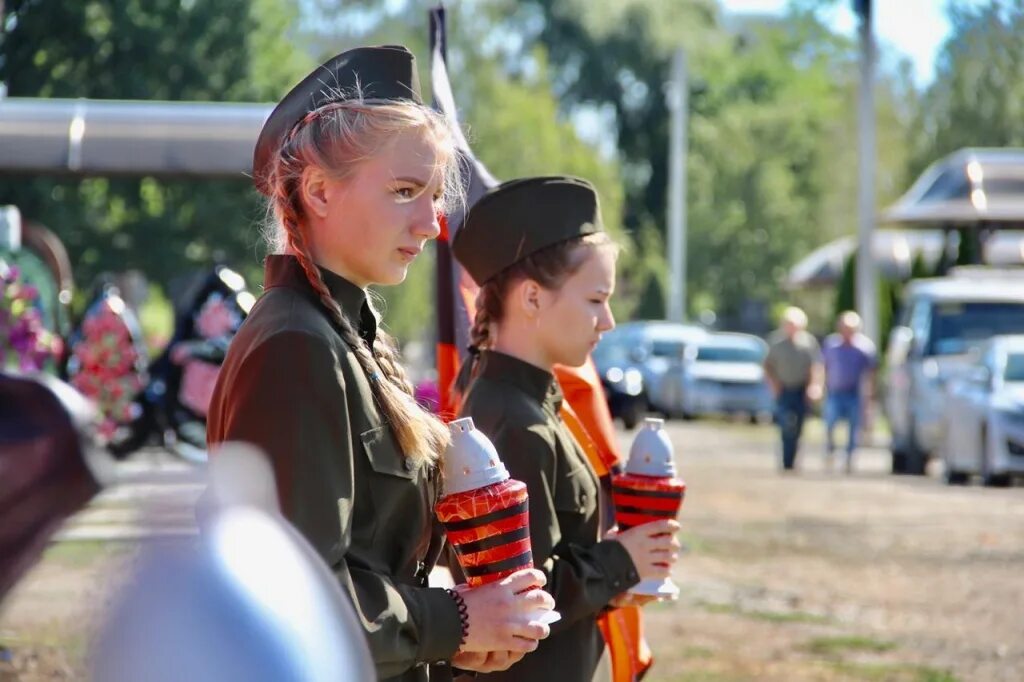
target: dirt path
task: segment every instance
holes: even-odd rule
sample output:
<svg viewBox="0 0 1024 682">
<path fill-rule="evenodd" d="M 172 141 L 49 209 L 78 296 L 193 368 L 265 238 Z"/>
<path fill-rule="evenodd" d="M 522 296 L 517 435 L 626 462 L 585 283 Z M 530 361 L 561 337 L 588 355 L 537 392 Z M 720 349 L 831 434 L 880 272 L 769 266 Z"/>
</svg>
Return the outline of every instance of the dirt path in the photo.
<svg viewBox="0 0 1024 682">
<path fill-rule="evenodd" d="M 948 488 L 937 478 L 890 477 L 884 450 L 864 450 L 852 476 L 824 473 L 814 426 L 804 449 L 801 474 L 784 476 L 776 470 L 773 433 L 770 427 L 721 422 L 671 423 L 669 428 L 689 490 L 682 516 L 686 552 L 676 574 L 683 593 L 678 603 L 649 607 L 648 634 L 658 662 L 645 682 L 833 681 L 958 682 L 1018 682 L 1024 678 L 1024 489 Z M 4 604 L 0 618 L 0 682 L 79 679 L 90 633 L 134 546 L 130 539 L 139 535 L 138 499 L 165 496 L 163 521 L 154 527 L 173 534 L 186 524 L 174 487 L 187 496 L 189 487 L 173 477 L 166 487 L 115 490 L 84 514 Z M 627 450 L 631 434 L 621 434 Z"/>
<path fill-rule="evenodd" d="M 890 477 L 884 450 L 864 450 L 852 476 L 823 472 L 820 441 L 813 438 L 804 448 L 801 474 L 783 476 L 776 470 L 771 433 L 764 427 L 707 422 L 669 426 L 689 489 L 682 519 L 688 551 L 677 572 L 683 593 L 679 603 L 651 610 L 648 633 L 659 662 L 648 679 L 657 682 L 692 680 L 929 680 L 1019 681 L 1024 678 L 1024 489 L 948 488 L 937 478 Z"/>
</svg>

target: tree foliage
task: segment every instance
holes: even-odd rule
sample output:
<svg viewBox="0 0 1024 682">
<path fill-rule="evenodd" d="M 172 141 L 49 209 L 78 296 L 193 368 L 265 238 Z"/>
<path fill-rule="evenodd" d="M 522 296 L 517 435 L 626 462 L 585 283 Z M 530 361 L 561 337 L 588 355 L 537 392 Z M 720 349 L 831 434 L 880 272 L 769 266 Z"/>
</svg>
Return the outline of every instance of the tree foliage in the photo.
<svg viewBox="0 0 1024 682">
<path fill-rule="evenodd" d="M 681 44 L 687 49 L 690 83 L 688 180 L 688 288 L 691 307 L 714 309 L 723 327 L 734 326 L 752 306 L 772 307 L 783 297 L 778 284 L 787 268 L 813 247 L 856 230 L 856 44 L 828 30 L 818 11 L 829 0 L 796 0 L 784 18 L 723 15 L 715 0 L 468 0 L 449 4 L 449 66 L 461 115 L 476 154 L 501 180 L 529 174 L 572 173 L 591 179 L 598 186 L 606 222 L 622 244 L 617 317 L 655 316 L 667 288 L 665 220 L 669 123 L 664 93 L 672 51 Z M 272 101 L 318 60 L 357 44 L 405 43 L 420 57 L 421 81 L 428 90 L 426 11 L 436 0 L 304 0 L 222 0 L 215 3 L 190 0 L 7 0 L 8 27 L 0 53 L 0 73 L 16 96 Z M 259 282 L 261 201 L 246 181 L 168 181 L 151 178 L 93 178 L 82 180 L 15 177 L 0 186 L 0 203 L 14 203 L 58 232 L 75 256 L 80 283 L 103 270 L 137 267 L 164 284 L 184 270 L 222 257 Z M 945 47 L 936 82 L 919 102 L 905 65 L 883 65 L 877 88 L 879 205 L 896 197 L 925 162 L 966 143 L 1012 144 L 1021 140 L 1020 43 L 1024 0 L 1012 0 L 984 8 L 952 7 L 955 35 Z M 383 291 L 392 330 L 405 340 L 429 335 L 430 263 L 416 263 L 405 286 Z"/>
<path fill-rule="evenodd" d="M 6 30 L 0 52 L 0 79 L 6 80 L 10 96 L 215 101 L 264 101 L 274 99 L 309 67 L 310 59 L 288 41 L 286 29 L 296 16 L 282 0 L 223 0 L 215 3 L 174 0 L 8 0 Z M 137 268 L 165 285 L 187 270 L 219 260 L 243 266 L 253 284 L 260 282 L 258 220 L 263 216 L 262 203 L 245 176 L 235 180 L 166 180 L 151 178 L 55 178 L 24 175 L 6 177 L 0 189 L 0 203 L 18 204 L 24 216 L 48 225 L 60 236 L 72 254 L 79 286 L 86 288 L 99 272 Z"/>
<path fill-rule="evenodd" d="M 951 2 L 948 9 L 952 31 L 940 50 L 937 60 L 935 79 L 924 94 L 917 116 L 914 155 L 909 169 L 913 178 L 935 160 L 962 147 L 1024 146 L 1024 41 L 1019 40 L 1024 28 L 1024 0 L 994 0 L 987 4 Z"/>
<path fill-rule="evenodd" d="M 721 16 L 714 3 L 697 0 L 670 3 L 647 0 L 600 4 L 569 0 L 525 0 L 545 17 L 533 34 L 548 48 L 555 68 L 553 82 L 566 108 L 588 108 L 607 113 L 616 137 L 626 194 L 624 224 L 635 235 L 648 228 L 664 233 L 667 178 L 668 116 L 663 93 L 673 49 L 685 46 L 689 68 L 690 100 L 688 175 L 688 287 L 690 304 L 710 302 L 726 325 L 735 324 L 751 303 L 769 304 L 780 300 L 779 282 L 788 266 L 815 246 L 856 229 L 856 45 L 828 30 L 818 15 L 823 2 L 795 2 L 785 18 Z M 879 127 L 879 204 L 894 198 L 903 188 L 910 84 L 904 64 L 882 72 L 877 93 Z"/>
</svg>

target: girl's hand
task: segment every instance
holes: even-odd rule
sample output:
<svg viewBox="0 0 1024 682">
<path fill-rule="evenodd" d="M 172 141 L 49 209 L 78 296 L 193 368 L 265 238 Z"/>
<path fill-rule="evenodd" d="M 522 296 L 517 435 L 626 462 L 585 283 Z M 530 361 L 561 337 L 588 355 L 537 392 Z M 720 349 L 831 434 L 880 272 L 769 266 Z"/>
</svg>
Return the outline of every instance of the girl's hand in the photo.
<svg viewBox="0 0 1024 682">
<path fill-rule="evenodd" d="M 534 569 L 525 569 L 512 574 L 497 582 L 474 588 L 463 585 L 455 586 L 467 605 L 469 628 L 465 643 L 459 653 L 480 652 L 500 652 L 527 653 L 535 650 L 540 640 L 546 638 L 550 633 L 549 626 L 529 619 L 538 610 L 550 610 L 554 608 L 554 601 L 551 595 L 541 589 L 547 582 L 543 573 Z"/>
</svg>

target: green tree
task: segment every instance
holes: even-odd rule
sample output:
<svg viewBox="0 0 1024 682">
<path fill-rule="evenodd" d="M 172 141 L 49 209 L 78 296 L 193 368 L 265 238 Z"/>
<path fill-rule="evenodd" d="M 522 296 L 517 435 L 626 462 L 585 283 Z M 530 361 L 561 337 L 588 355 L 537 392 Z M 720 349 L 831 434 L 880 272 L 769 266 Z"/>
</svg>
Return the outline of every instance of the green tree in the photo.
<svg viewBox="0 0 1024 682">
<path fill-rule="evenodd" d="M 574 0 L 524 0 L 540 17 L 521 12 L 525 32 L 547 47 L 555 70 L 553 81 L 565 109 L 605 112 L 615 134 L 625 187 L 624 225 L 634 233 L 644 224 L 663 231 L 667 180 L 668 116 L 663 95 L 671 51 L 678 45 L 686 46 L 690 81 L 690 151 L 688 161 L 689 301 L 712 301 L 727 325 L 751 301 L 780 301 L 779 281 L 789 264 L 819 243 L 856 230 L 856 45 L 832 33 L 821 21 L 818 10 L 829 2 L 795 2 L 785 18 L 720 16 L 716 4 L 699 0 L 671 3 L 641 0 L 597 4 Z M 883 71 L 878 90 L 880 204 L 902 191 L 907 144 L 905 132 L 910 116 L 911 87 L 905 63 Z"/>
<path fill-rule="evenodd" d="M 833 319 L 836 319 L 843 312 L 856 309 L 856 279 L 857 255 L 855 251 L 847 259 L 845 263 L 841 278 L 836 288 L 835 295 L 835 303 L 833 307 Z"/>
<path fill-rule="evenodd" d="M 952 31 L 938 54 L 935 78 L 923 96 L 915 129 L 915 153 L 909 167 L 912 178 L 938 158 L 966 146 L 1024 146 L 1024 43 L 1020 39 L 1024 26 L 1024 0 L 995 0 L 984 5 L 958 0 L 947 5 Z"/>
<path fill-rule="evenodd" d="M 6 30 L 0 50 L 0 79 L 6 81 L 11 96 L 218 101 L 273 100 L 306 69 L 310 60 L 287 42 L 288 28 L 298 17 L 283 0 L 224 0 L 215 3 L 174 0 L 7 0 Z M 78 286 L 87 286 L 100 271 L 137 268 L 164 285 L 186 270 L 221 260 L 242 264 L 253 285 L 260 281 L 256 222 L 263 216 L 262 203 L 247 179 L 173 181 L 151 178 L 54 178 L 24 175 L 6 178 L 0 190 L 0 203 L 18 204 L 25 216 L 48 225 L 61 237 L 74 257 Z"/>
</svg>

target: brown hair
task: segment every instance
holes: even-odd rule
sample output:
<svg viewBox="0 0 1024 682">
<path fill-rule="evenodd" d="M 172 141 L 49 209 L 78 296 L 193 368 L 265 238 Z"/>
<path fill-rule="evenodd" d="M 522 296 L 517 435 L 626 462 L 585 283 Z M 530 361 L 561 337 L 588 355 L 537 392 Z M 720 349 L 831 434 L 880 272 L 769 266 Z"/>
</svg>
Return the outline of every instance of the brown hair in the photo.
<svg viewBox="0 0 1024 682">
<path fill-rule="evenodd" d="M 449 126 L 442 117 L 424 106 L 402 101 L 368 105 L 356 96 L 328 104 L 304 118 L 284 141 L 271 171 L 268 183 L 273 190 L 268 207 L 270 215 L 266 237 L 272 252 L 290 252 L 296 256 L 310 283 L 333 318 L 370 382 L 375 401 L 385 420 L 392 428 L 405 455 L 414 460 L 434 462 L 449 442 L 449 432 L 443 423 L 418 405 L 412 397 L 413 388 L 400 363 L 396 346 L 390 336 L 379 330 L 372 348 L 357 334 L 353 325 L 332 297 L 311 255 L 306 239 L 300 188 L 303 170 L 313 164 L 339 178 L 352 174 L 361 161 L 374 157 L 400 132 L 413 129 L 421 130 L 438 150 L 438 172 L 442 173 L 445 201 L 456 201 L 462 196 L 454 141 Z"/>
<path fill-rule="evenodd" d="M 464 394 L 475 374 L 477 353 L 491 346 L 493 327 L 505 318 L 505 300 L 513 285 L 525 280 L 533 280 L 547 290 L 557 290 L 586 263 L 587 259 L 596 251 L 607 250 L 617 253 L 618 247 L 605 232 L 597 232 L 555 244 L 534 253 L 503 270 L 485 283 L 480 289 L 476 298 L 476 312 L 470 332 L 470 358 L 463 364 L 455 383 L 456 390 Z"/>
</svg>

